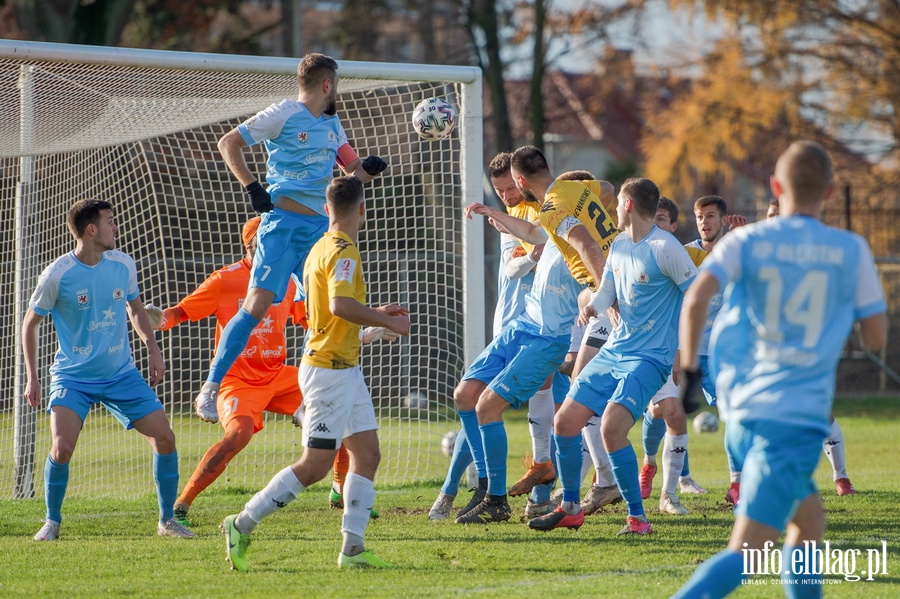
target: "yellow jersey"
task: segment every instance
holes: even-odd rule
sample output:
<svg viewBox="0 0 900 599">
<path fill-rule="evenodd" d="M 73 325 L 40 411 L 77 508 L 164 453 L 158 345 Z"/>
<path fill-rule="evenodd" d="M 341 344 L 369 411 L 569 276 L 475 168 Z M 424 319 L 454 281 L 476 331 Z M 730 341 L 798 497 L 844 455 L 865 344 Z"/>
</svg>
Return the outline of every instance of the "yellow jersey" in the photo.
<svg viewBox="0 0 900 599">
<path fill-rule="evenodd" d="M 363 278 L 361 257 L 356 244 L 341 231 L 328 231 L 311 249 L 306 261 L 303 274 L 303 281 L 306 294 L 307 317 L 309 326 L 302 359 L 303 364 L 320 368 L 345 369 L 357 366 L 359 362 L 360 345 L 359 334 L 360 326 L 337 317 L 330 310 L 330 300 L 334 297 L 346 297 L 354 299 L 364 305 L 366 301 L 366 288 Z"/>
<path fill-rule="evenodd" d="M 556 180 L 547 191 L 540 215 L 540 223 L 562 254 L 573 276 L 578 282 L 596 288 L 597 284 L 593 279 L 579 254 L 567 241 L 568 234 L 575 226 L 584 225 L 592 237 L 600 246 L 604 256 L 608 256 L 611 243 L 618 233 L 615 221 L 604 203 L 599 197 L 602 192 L 600 181 L 576 181 Z"/>
<path fill-rule="evenodd" d="M 704 260 L 709 254 L 706 250 L 693 246 L 689 245 L 685 245 L 684 247 L 692 261 L 695 265 L 699 268 L 701 264 Z"/>
<path fill-rule="evenodd" d="M 533 223 L 539 221 L 541 207 L 538 203 L 523 199 L 520 203 L 512 207 L 506 207 L 507 213 L 515 217 Z M 529 253 L 534 249 L 534 245 L 521 240 L 517 239 L 518 243 Z"/>
</svg>

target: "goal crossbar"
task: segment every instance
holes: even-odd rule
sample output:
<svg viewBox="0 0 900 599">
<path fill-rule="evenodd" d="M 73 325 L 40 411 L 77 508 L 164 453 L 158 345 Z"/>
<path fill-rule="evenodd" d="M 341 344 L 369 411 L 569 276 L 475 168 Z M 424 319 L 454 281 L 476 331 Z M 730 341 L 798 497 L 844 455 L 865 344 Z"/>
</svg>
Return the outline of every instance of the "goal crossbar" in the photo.
<svg viewBox="0 0 900 599">
<path fill-rule="evenodd" d="M 33 497 L 42 462 L 34 456 L 50 444 L 47 427 L 25 400 L 21 324 L 40 269 L 72 246 L 64 222 L 66 209 L 77 197 L 102 196 L 113 200 L 122 232 L 122 249 L 137 259 L 143 300 L 171 306 L 216 269 L 239 259 L 242 252 L 237 232 L 252 212 L 214 146 L 222 134 L 270 103 L 296 95 L 296 59 L 207 54 L 0 40 L 0 173 L 13 184 L 0 186 L 0 214 L 15 224 L 0 234 L 0 260 L 16 267 L 0 276 L 4 300 L 15 307 L 0 317 L 0 342 L 15 349 L 0 356 L 0 377 L 13 394 L 0 402 L 0 451 L 14 454 L 14 472 L 0 474 L 0 494 Z M 440 451 L 440 438 L 456 425 L 451 396 L 457 378 L 483 347 L 485 336 L 483 220 L 462 221 L 462 206 L 483 199 L 481 70 L 473 67 L 339 61 L 341 119 L 358 151 L 385 156 L 391 168 L 366 191 L 371 218 L 360 239 L 371 303 L 403 303 L 413 310 L 414 334 L 403 343 L 367 348 L 362 361 L 379 417 L 384 458 L 380 481 L 397 482 L 442 476 L 446 462 Z M 161 336 L 170 376 L 159 391 L 177 435 L 183 481 L 219 434 L 217 427 L 201 426 L 190 413 L 191 400 L 211 357 L 212 322 L 183 325 Z M 122 456 L 118 470 L 98 473 L 96 482 L 69 488 L 76 494 L 145 493 L 152 485 L 142 449 L 101 411 L 91 410 L 76 458 L 86 470 L 104 467 L 111 453 Z M 295 458 L 297 436 L 283 419 L 267 417 L 266 429 L 228 468 L 240 485 L 262 485 L 275 470 Z M 416 103 L 425 96 L 447 96 L 460 112 L 460 125 L 449 139 L 429 143 L 414 136 L 409 118 Z M 47 371 L 56 342 L 50 325 L 41 331 L 39 365 L 47 389 Z M 263 176 L 265 155 L 256 147 L 247 154 L 249 167 Z M 297 362 L 301 334 L 290 334 L 289 358 Z M 143 365 L 142 349 L 132 334 L 136 360 Z"/>
</svg>

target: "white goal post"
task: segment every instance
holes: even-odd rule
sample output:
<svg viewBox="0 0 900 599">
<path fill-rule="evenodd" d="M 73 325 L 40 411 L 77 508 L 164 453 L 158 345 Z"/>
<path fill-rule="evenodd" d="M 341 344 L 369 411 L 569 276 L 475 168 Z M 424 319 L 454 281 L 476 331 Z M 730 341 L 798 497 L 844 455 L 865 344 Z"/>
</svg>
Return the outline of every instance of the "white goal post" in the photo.
<svg viewBox="0 0 900 599">
<path fill-rule="evenodd" d="M 64 216 L 76 198 L 99 197 L 113 201 L 119 226 L 119 248 L 136 258 L 143 301 L 172 306 L 216 269 L 241 259 L 240 226 L 254 213 L 240 188 L 215 147 L 220 136 L 273 101 L 296 97 L 296 59 L 186 53 L 0 40 L 0 215 L 7 224 L 0 233 L 0 291 L 5 309 L 0 316 L 0 378 L 6 391 L 0 399 L 0 496 L 31 497 L 41 490 L 42 467 L 50 444 L 47 415 L 26 403 L 20 325 L 41 269 L 74 246 Z M 448 460 L 440 452 L 441 437 L 457 425 L 451 392 L 464 368 L 483 347 L 485 335 L 483 219 L 463 222 L 462 206 L 483 197 L 481 72 L 474 67 L 339 61 L 340 118 L 360 156 L 380 155 L 390 164 L 386 172 L 366 187 L 368 220 L 359 242 L 366 268 L 370 304 L 399 303 L 412 310 L 412 335 L 398 343 L 363 347 L 363 366 L 378 414 L 383 455 L 379 484 L 443 478 Z M 177 436 L 182 484 L 222 430 L 193 416 L 191 403 L 207 372 L 213 345 L 213 318 L 157 334 L 169 369 L 164 383 L 157 388 Z M 90 412 L 74 458 L 70 494 L 124 496 L 153 491 L 149 448 L 137 433 L 127 432 L 100 407 Z M 235 485 L 255 490 L 300 454 L 300 434 L 285 417 L 267 415 L 266 426 L 233 461 L 214 486 Z M 431 96 L 446 97 L 458 110 L 461 124 L 447 140 L 423 141 L 414 134 L 409 117 L 418 101 Z M 39 362 L 45 392 L 56 341 L 50 322 L 40 332 Z M 255 147 L 247 153 L 249 166 L 262 178 L 265 172 L 265 150 Z M 302 330 L 289 324 L 289 360 L 298 362 Z M 146 367 L 146 351 L 133 333 L 132 344 L 139 367 Z"/>
</svg>

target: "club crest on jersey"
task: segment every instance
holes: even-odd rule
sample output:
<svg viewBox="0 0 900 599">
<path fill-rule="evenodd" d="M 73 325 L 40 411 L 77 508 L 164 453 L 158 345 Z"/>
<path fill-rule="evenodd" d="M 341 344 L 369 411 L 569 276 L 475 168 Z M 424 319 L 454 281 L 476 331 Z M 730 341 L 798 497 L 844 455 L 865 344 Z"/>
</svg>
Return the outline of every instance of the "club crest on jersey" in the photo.
<svg viewBox="0 0 900 599">
<path fill-rule="evenodd" d="M 307 144 L 308 142 L 308 132 L 305 131 L 303 132 L 298 133 L 298 140 L 300 144 Z"/>
<path fill-rule="evenodd" d="M 647 284 L 649 281 L 649 277 L 647 273 L 642 272 L 638 275 L 637 282 L 640 284 Z"/>
<path fill-rule="evenodd" d="M 113 292 L 113 299 L 116 301 L 120 301 L 124 299 L 124 293 L 123 289 L 119 288 L 116 288 Z"/>
<path fill-rule="evenodd" d="M 76 292 L 76 297 L 78 306 L 83 308 L 89 306 L 90 302 L 89 295 L 87 290 L 81 290 Z"/>
<path fill-rule="evenodd" d="M 329 142 L 333 143 L 337 143 L 337 138 L 334 132 L 329 131 L 328 134 L 328 138 Z"/>
</svg>

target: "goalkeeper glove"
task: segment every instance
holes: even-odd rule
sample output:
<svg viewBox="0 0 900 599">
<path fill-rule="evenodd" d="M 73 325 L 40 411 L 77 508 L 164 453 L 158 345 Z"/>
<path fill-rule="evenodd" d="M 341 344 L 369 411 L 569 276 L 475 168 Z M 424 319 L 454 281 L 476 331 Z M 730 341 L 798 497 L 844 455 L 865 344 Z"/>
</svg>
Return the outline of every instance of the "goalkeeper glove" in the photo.
<svg viewBox="0 0 900 599">
<path fill-rule="evenodd" d="M 701 406 L 695 398 L 701 388 L 702 375 L 698 369 L 683 370 L 684 378 L 683 385 L 681 388 L 681 401 L 686 415 L 689 415 L 699 410 Z"/>
<path fill-rule="evenodd" d="M 369 156 L 363 160 L 362 165 L 363 170 L 368 174 L 372 176 L 376 176 L 382 172 L 387 168 L 387 163 L 381 158 L 377 156 Z"/>
<path fill-rule="evenodd" d="M 274 207 L 269 194 L 261 185 L 258 181 L 254 181 L 243 188 L 249 197 L 250 202 L 254 210 L 260 213 L 270 212 Z"/>
</svg>

